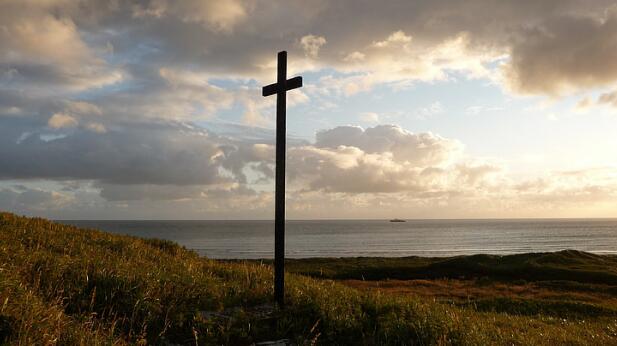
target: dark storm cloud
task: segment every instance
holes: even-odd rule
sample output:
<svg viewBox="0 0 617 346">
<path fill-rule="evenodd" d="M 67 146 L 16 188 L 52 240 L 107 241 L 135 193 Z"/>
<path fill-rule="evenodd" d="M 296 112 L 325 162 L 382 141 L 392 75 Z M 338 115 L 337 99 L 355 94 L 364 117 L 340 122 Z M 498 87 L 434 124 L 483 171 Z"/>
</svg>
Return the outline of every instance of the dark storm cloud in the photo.
<svg viewBox="0 0 617 346">
<path fill-rule="evenodd" d="M 101 134 L 79 129 L 57 133 L 43 130 L 27 132 L 27 126 L 3 126 L 0 130 L 1 135 L 0 160 L 3 164 L 0 168 L 0 177 L 4 179 L 57 179 L 61 180 L 74 179 L 95 180 L 107 183 L 122 184 L 173 184 L 177 185 L 222 183 L 229 179 L 222 176 L 218 170 L 225 158 L 219 141 L 206 132 L 178 124 L 155 124 L 133 123 L 118 127 Z"/>
<path fill-rule="evenodd" d="M 9 210 L 19 212 L 26 212 L 34 210 L 43 211 L 43 210 L 61 208 L 71 199 L 69 197 L 56 192 L 48 191 L 40 189 L 23 187 L 15 187 L 11 188 L 0 188 L 0 210 Z"/>
<path fill-rule="evenodd" d="M 135 184 L 131 185 L 123 185 L 103 183 L 99 183 L 94 186 L 100 189 L 100 196 L 108 201 L 124 201 L 147 200 L 174 200 L 191 198 L 192 199 L 199 198 L 203 192 L 203 186 L 187 185 L 180 186 L 174 185 Z"/>
<path fill-rule="evenodd" d="M 572 16 L 553 18 L 540 25 L 526 29 L 517 40 L 512 49 L 512 62 L 508 68 L 509 77 L 515 89 L 527 93 L 539 93 L 558 94 L 564 91 L 577 90 L 599 86 L 609 85 L 617 80 L 617 7 L 601 18 L 587 17 L 576 17 Z"/>
</svg>

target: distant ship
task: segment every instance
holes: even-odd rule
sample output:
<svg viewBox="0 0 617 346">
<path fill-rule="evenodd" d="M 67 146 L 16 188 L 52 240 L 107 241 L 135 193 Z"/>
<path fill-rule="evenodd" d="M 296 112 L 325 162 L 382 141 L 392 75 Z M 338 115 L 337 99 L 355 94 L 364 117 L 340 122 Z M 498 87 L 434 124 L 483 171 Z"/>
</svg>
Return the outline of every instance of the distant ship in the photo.
<svg viewBox="0 0 617 346">
<path fill-rule="evenodd" d="M 400 219 L 394 218 L 396 219 L 391 219 L 390 222 L 406 222 L 406 220 Z"/>
</svg>

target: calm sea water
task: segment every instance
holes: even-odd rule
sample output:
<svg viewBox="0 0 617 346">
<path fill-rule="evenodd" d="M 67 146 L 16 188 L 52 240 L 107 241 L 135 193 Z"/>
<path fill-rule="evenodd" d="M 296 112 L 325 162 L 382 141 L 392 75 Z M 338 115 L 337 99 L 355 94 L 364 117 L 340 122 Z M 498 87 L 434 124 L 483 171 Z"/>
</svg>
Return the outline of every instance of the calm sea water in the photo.
<svg viewBox="0 0 617 346">
<path fill-rule="evenodd" d="M 485 253 L 490 254 L 505 254 L 554 251 L 565 249 L 573 249 L 597 253 L 617 253 L 617 219 L 597 219 L 535 220 L 409 220 L 404 223 L 392 223 L 386 220 L 287 221 L 286 256 L 295 258 L 316 257 L 384 256 L 447 256 Z M 273 258 L 274 225 L 272 221 L 64 221 L 63 223 L 141 237 L 169 239 L 210 258 Z"/>
</svg>

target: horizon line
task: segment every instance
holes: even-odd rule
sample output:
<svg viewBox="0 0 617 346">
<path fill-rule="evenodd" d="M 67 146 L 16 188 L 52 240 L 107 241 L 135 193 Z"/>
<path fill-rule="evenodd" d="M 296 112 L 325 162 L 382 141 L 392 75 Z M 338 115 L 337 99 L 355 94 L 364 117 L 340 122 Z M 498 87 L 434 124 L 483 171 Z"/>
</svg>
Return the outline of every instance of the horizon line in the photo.
<svg viewBox="0 0 617 346">
<path fill-rule="evenodd" d="M 394 219 L 398 219 L 408 221 L 488 221 L 492 220 L 496 221 L 501 220 L 521 221 L 526 220 L 617 220 L 617 217 L 611 217 L 523 217 L 501 218 L 496 217 L 480 218 L 332 218 L 296 219 L 286 219 L 286 221 L 389 221 Z M 56 221 L 268 221 L 275 222 L 274 218 L 270 219 L 234 219 L 230 218 L 224 219 L 147 219 L 143 218 L 135 219 L 61 219 L 49 218 L 49 220 Z"/>
</svg>

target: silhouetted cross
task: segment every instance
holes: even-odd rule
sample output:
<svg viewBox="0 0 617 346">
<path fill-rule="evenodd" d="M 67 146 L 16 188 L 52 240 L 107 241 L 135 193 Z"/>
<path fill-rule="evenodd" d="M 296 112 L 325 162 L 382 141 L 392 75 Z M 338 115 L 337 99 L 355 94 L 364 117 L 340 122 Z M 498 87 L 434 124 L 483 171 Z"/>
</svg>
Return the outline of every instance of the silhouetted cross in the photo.
<svg viewBox="0 0 617 346">
<path fill-rule="evenodd" d="M 295 77 L 287 80 L 287 51 L 282 51 L 278 53 L 278 63 L 277 82 L 263 87 L 262 94 L 264 97 L 276 94 L 277 98 L 276 125 L 276 165 L 275 188 L 275 248 L 274 271 L 274 292 L 276 302 L 282 307 L 284 304 L 284 268 L 285 246 L 285 167 L 286 145 L 286 91 L 302 87 L 302 77 Z"/>
</svg>

